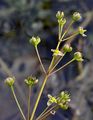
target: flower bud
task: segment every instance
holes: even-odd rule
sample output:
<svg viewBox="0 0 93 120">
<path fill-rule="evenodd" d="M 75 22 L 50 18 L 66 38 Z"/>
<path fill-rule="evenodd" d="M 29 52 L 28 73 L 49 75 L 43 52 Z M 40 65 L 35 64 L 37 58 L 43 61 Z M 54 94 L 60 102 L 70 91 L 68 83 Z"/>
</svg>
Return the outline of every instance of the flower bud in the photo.
<svg viewBox="0 0 93 120">
<path fill-rule="evenodd" d="M 64 12 L 58 11 L 56 15 L 56 16 L 58 20 L 63 18 L 64 16 Z"/>
<path fill-rule="evenodd" d="M 48 95 L 49 101 L 48 99 L 47 106 L 53 105 L 51 104 L 56 103 L 57 103 L 57 99 L 49 94 Z"/>
<path fill-rule="evenodd" d="M 35 47 L 37 47 L 37 46 L 41 41 L 41 39 L 37 36 L 38 37 L 33 37 L 30 39 L 30 43 Z"/>
<path fill-rule="evenodd" d="M 78 32 L 79 30 L 79 34 L 80 34 L 84 37 L 86 37 L 85 32 L 88 30 L 84 30 L 83 27 L 79 27 Z"/>
<path fill-rule="evenodd" d="M 69 44 L 65 44 L 63 47 L 63 51 L 66 52 L 71 52 L 72 51 L 72 47 L 69 46 Z"/>
<path fill-rule="evenodd" d="M 12 87 L 15 81 L 15 78 L 13 77 L 8 77 L 7 79 L 6 77 L 5 84 L 6 84 L 11 87 L 11 85 Z"/>
<path fill-rule="evenodd" d="M 66 22 L 66 19 L 65 18 L 63 19 L 59 19 L 58 22 L 62 27 Z"/>
<path fill-rule="evenodd" d="M 77 53 L 74 53 L 74 59 L 80 62 L 82 62 L 83 61 L 82 56 L 83 55 L 79 52 L 75 52 Z"/>
<path fill-rule="evenodd" d="M 72 17 L 73 21 L 78 21 L 82 18 L 80 13 L 78 12 L 74 12 L 73 16 Z"/>
<path fill-rule="evenodd" d="M 53 51 L 53 56 L 63 56 L 63 53 L 57 49 L 51 49 L 52 53 Z"/>
<path fill-rule="evenodd" d="M 38 79 L 37 79 L 34 77 L 31 76 L 29 77 L 26 79 L 25 78 L 25 82 L 28 86 L 32 86 L 38 83 Z"/>
</svg>

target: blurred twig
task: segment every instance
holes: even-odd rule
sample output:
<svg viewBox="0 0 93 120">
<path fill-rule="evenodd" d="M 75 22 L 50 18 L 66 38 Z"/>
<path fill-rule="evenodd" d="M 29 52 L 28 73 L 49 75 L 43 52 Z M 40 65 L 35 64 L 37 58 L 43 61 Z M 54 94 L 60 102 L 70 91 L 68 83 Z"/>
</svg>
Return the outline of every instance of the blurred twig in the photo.
<svg viewBox="0 0 93 120">
<path fill-rule="evenodd" d="M 4 61 L 0 58 L 0 62 L 1 66 L 4 71 L 9 77 L 14 75 L 12 73 Z M 16 79 L 15 87 L 16 87 L 19 94 L 23 101 L 25 106 L 27 107 L 26 100 L 26 98 L 22 90 L 21 88 L 20 90 L 20 87 Z"/>
</svg>

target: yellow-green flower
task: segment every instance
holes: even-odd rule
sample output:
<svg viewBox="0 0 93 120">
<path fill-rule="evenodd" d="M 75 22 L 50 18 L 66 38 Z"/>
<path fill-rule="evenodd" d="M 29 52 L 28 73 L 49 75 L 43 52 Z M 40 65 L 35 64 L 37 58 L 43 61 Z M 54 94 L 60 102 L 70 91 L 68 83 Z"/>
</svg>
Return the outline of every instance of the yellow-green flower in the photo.
<svg viewBox="0 0 93 120">
<path fill-rule="evenodd" d="M 88 31 L 83 28 L 83 27 L 79 27 L 78 29 L 79 35 L 80 33 L 83 37 L 87 37 L 86 36 L 85 32 Z"/>
<path fill-rule="evenodd" d="M 63 56 L 63 53 L 57 49 L 51 49 L 52 53 L 53 51 L 53 56 Z"/>
<path fill-rule="evenodd" d="M 51 104 L 56 103 L 57 103 L 57 99 L 49 94 L 48 95 L 49 101 L 48 99 L 47 106 L 53 105 Z"/>
<path fill-rule="evenodd" d="M 56 104 L 63 109 L 67 109 L 69 105 L 68 105 L 70 101 L 70 95 L 66 92 L 62 91 L 59 95 L 60 96 L 55 97 L 50 95 L 48 95 L 49 101 L 48 99 L 47 105 L 49 106 L 53 104 Z"/>
</svg>

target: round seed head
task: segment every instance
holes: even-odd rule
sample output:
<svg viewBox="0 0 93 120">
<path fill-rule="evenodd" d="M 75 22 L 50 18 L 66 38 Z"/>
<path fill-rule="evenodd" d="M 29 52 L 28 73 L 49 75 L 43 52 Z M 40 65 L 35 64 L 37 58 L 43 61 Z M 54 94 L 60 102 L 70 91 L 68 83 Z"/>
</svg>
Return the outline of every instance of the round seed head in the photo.
<svg viewBox="0 0 93 120">
<path fill-rule="evenodd" d="M 12 87 L 15 81 L 15 78 L 13 77 L 8 77 L 7 79 L 6 77 L 5 84 L 6 84 L 11 87 L 11 85 Z"/>
<path fill-rule="evenodd" d="M 80 62 L 82 62 L 83 61 L 82 56 L 83 55 L 79 52 L 75 52 L 77 53 L 74 53 L 74 59 Z"/>
<path fill-rule="evenodd" d="M 72 19 L 75 21 L 78 21 L 82 18 L 80 13 L 78 12 L 74 12 L 73 17 L 72 15 Z"/>
</svg>

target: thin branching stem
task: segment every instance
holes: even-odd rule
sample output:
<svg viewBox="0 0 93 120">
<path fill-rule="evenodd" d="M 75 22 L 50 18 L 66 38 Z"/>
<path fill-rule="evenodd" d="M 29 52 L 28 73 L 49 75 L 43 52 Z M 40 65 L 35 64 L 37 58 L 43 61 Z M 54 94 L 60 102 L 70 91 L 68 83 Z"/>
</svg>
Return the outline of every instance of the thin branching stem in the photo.
<svg viewBox="0 0 93 120">
<path fill-rule="evenodd" d="M 55 105 L 53 106 L 48 110 L 38 119 L 35 120 L 43 120 L 49 116 L 49 114 L 50 116 L 52 111 L 56 111 L 59 107 L 58 105 Z"/>
<path fill-rule="evenodd" d="M 16 103 L 19 110 L 23 118 L 23 120 L 26 120 L 26 118 L 24 114 L 20 105 L 18 101 L 15 93 L 14 90 L 13 86 L 11 86 L 11 90 Z"/>
<path fill-rule="evenodd" d="M 58 69 L 51 73 L 50 74 L 49 76 L 59 71 L 74 61 L 75 59 L 74 58 L 68 62 Z"/>
<path fill-rule="evenodd" d="M 44 73 L 46 74 L 46 71 L 44 67 L 39 54 L 38 49 L 39 48 L 35 47 L 36 52 L 38 57 L 38 59 L 40 63 Z"/>
<path fill-rule="evenodd" d="M 75 33 L 68 37 L 62 40 L 62 41 L 66 41 L 69 40 L 79 34 L 78 33 L 77 31 L 76 33 Z"/>
<path fill-rule="evenodd" d="M 53 56 L 52 60 L 48 69 L 48 72 L 47 73 L 48 73 L 48 75 L 46 75 L 44 81 L 43 81 L 40 91 L 39 92 L 33 111 L 32 111 L 32 115 L 31 115 L 30 120 L 33 120 L 39 102 L 46 83 L 49 76 L 50 75 L 58 71 L 67 65 L 71 63 L 68 63 L 61 68 L 60 68 L 52 73 L 50 73 L 51 70 L 54 64 L 54 61 L 55 61 L 55 56 Z M 40 63 L 45 74 L 46 74 L 46 71 L 43 65 L 37 47 L 36 48 L 37 55 L 41 65 Z M 71 24 L 69 25 L 68 29 L 64 32 L 64 34 L 62 35 L 62 40 L 66 33 L 68 32 L 69 29 L 69 30 L 73 22 L 71 22 Z M 61 40 L 60 39 L 57 45 L 56 49 L 59 49 L 60 43 L 61 43 Z M 62 28 L 59 27 L 59 31 L 60 31 L 59 37 L 62 32 Z M 60 38 L 61 39 L 61 38 Z"/>
<path fill-rule="evenodd" d="M 61 42 L 64 37 L 68 32 L 74 21 L 72 20 L 69 25 L 68 27 L 63 34 L 61 38 Z"/>
<path fill-rule="evenodd" d="M 47 80 L 48 79 L 48 75 L 46 75 L 41 87 L 41 88 L 38 95 L 34 108 L 32 112 L 32 114 L 30 118 L 30 120 L 33 120 L 37 107 L 41 97 L 43 91 Z"/>
<path fill-rule="evenodd" d="M 59 40 L 60 40 L 63 28 L 63 27 L 64 26 L 59 24 L 58 29 L 59 29 L 58 34 L 59 32 Z"/>
<path fill-rule="evenodd" d="M 51 70 L 50 73 L 53 71 L 62 59 L 64 57 L 65 53 L 64 54 L 64 55 L 60 57 L 60 58 L 55 64 Z"/>
<path fill-rule="evenodd" d="M 30 107 L 31 100 L 30 97 L 31 99 L 31 86 L 29 86 L 28 93 L 28 115 L 27 119 L 29 120 L 30 116 L 30 109 L 31 105 Z"/>
<path fill-rule="evenodd" d="M 49 108 L 49 107 L 48 105 L 38 117 L 36 120 L 38 120 Z"/>
</svg>

